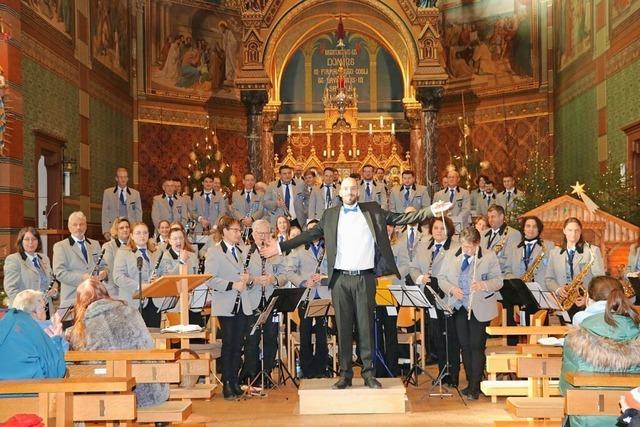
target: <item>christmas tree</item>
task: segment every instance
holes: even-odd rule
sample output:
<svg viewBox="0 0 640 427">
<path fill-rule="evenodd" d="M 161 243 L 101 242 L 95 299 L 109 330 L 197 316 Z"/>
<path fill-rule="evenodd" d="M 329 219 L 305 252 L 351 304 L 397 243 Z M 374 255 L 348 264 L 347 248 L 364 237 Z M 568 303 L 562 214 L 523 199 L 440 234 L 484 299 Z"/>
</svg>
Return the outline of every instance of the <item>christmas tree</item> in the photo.
<svg viewBox="0 0 640 427">
<path fill-rule="evenodd" d="M 558 197 L 561 193 L 558 185 L 555 180 L 554 163 L 550 156 L 541 154 L 539 148 L 539 143 L 536 143 L 535 147 L 528 157 L 525 173 L 519 181 L 519 188 L 524 191 L 525 197 L 516 199 L 514 209 L 509 212 L 507 221 L 510 225 L 517 226 L 517 218 L 527 212 L 537 207 Z"/>
<path fill-rule="evenodd" d="M 230 186 L 229 180 L 232 173 L 230 165 L 223 159 L 222 152 L 220 151 L 218 138 L 215 129 L 210 129 L 208 125 L 204 128 L 204 141 L 194 143 L 189 156 L 188 172 L 189 170 L 188 181 L 189 189 L 191 193 L 203 190 L 202 182 L 206 176 L 219 177 L 223 186 Z M 207 124 L 210 120 L 207 116 Z"/>
<path fill-rule="evenodd" d="M 599 177 L 598 184 L 598 188 L 593 197 L 596 203 L 609 213 L 637 225 L 640 225 L 640 197 L 634 192 L 632 177 L 626 172 L 624 164 L 620 165 L 616 164 L 609 155 L 609 160 L 607 164 L 606 169 Z"/>
</svg>

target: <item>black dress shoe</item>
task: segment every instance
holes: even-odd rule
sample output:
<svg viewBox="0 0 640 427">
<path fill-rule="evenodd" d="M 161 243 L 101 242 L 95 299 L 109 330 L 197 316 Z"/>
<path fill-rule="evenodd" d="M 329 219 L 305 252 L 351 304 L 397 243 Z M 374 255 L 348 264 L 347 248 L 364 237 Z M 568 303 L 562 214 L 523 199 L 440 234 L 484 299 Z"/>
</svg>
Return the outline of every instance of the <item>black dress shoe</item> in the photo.
<svg viewBox="0 0 640 427">
<path fill-rule="evenodd" d="M 226 381 L 223 385 L 223 396 L 225 400 L 236 400 L 237 396 L 232 387 L 231 383 L 227 382 Z"/>
<path fill-rule="evenodd" d="M 380 382 L 374 377 L 369 377 L 364 379 L 364 385 L 369 388 L 375 389 L 379 389 L 383 387 L 382 386 Z"/>
<path fill-rule="evenodd" d="M 231 388 L 234 394 L 239 397 L 243 395 L 244 395 L 244 393 L 239 384 L 237 382 L 232 384 L 231 383 Z"/>
<path fill-rule="evenodd" d="M 468 387 L 466 388 L 465 388 L 461 390 L 460 389 L 460 394 L 464 396 L 468 396 L 470 393 L 470 391 Z"/>
<path fill-rule="evenodd" d="M 479 398 L 479 393 L 477 392 L 471 392 L 466 396 L 467 398 L 467 400 L 472 401 L 478 400 Z"/>
<path fill-rule="evenodd" d="M 352 379 L 348 379 L 344 377 L 340 377 L 340 379 L 331 387 L 334 389 L 344 389 L 352 386 Z"/>
</svg>

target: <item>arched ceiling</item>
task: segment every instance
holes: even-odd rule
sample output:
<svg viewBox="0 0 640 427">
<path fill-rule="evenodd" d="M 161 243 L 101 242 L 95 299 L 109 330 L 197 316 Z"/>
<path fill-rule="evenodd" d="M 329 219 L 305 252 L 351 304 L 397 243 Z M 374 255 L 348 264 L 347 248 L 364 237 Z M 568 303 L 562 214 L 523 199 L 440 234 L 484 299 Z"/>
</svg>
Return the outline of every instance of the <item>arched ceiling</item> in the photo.
<svg viewBox="0 0 640 427">
<path fill-rule="evenodd" d="M 357 32 L 373 39 L 390 52 L 400 67 L 403 77 L 405 98 L 414 96 L 411 80 L 418 58 L 416 42 L 409 28 L 395 10 L 374 0 L 304 0 L 285 11 L 276 23 L 265 41 L 264 64 L 266 72 L 272 83 L 270 101 L 279 101 L 281 79 L 285 67 L 297 49 L 309 40 L 320 35 L 335 31 L 340 14 L 347 32 Z"/>
</svg>

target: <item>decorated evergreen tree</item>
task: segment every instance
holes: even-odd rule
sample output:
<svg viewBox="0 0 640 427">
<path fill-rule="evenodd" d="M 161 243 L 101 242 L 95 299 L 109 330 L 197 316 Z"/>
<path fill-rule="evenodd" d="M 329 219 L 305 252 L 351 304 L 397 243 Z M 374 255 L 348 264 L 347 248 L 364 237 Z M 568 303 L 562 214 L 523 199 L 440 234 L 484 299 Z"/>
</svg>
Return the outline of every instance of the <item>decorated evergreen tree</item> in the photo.
<svg viewBox="0 0 640 427">
<path fill-rule="evenodd" d="M 189 169 L 188 182 L 190 193 L 202 190 L 202 182 L 205 176 L 209 175 L 219 177 L 223 186 L 230 186 L 229 180 L 232 173 L 230 165 L 224 160 L 219 147 L 219 141 L 215 129 L 210 129 L 208 125 L 204 128 L 204 141 L 197 142 L 193 145 L 192 150 L 189 154 L 189 158 L 188 171 Z M 208 116 L 206 121 L 209 123 Z"/>
<path fill-rule="evenodd" d="M 640 198 L 634 191 L 632 177 L 616 163 L 610 157 L 605 171 L 599 177 L 598 184 L 598 188 L 593 197 L 596 203 L 609 213 L 637 225 L 640 225 Z"/>
<path fill-rule="evenodd" d="M 525 173 L 519 181 L 518 187 L 524 191 L 525 197 L 516 199 L 514 209 L 508 213 L 507 222 L 512 226 L 517 226 L 517 218 L 521 215 L 535 208 L 556 198 L 562 194 L 556 181 L 553 159 L 549 156 L 541 154 L 539 148 L 539 143 L 536 143 L 535 147 L 529 155 Z"/>
</svg>

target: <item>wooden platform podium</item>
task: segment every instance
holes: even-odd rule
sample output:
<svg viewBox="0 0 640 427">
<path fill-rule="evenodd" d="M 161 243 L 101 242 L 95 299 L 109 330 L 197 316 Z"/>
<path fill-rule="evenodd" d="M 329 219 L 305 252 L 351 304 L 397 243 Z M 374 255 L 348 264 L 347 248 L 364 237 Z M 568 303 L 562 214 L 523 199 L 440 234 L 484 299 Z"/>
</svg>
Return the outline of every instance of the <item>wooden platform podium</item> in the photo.
<svg viewBox="0 0 640 427">
<path fill-rule="evenodd" d="M 208 280 L 213 276 L 209 274 L 186 274 L 187 271 L 186 266 L 182 266 L 186 268 L 182 270 L 185 274 L 163 276 L 150 283 L 142 289 L 142 296 L 137 291 L 133 296 L 134 299 L 147 298 L 179 297 L 180 324 L 185 325 L 189 325 L 189 293 L 194 289 Z M 162 338 L 180 338 L 181 342 L 181 348 L 189 348 L 189 338 L 206 338 L 206 331 L 201 332 L 184 334 L 162 334 Z M 153 334 L 155 339 L 157 334 Z"/>
<path fill-rule="evenodd" d="M 354 378 L 352 387 L 341 390 L 335 390 L 331 388 L 337 378 L 329 378 L 325 379 L 308 379 L 302 380 L 298 391 L 299 399 L 299 415 L 322 414 L 350 414 L 405 413 L 407 401 L 406 390 L 400 378 L 378 378 L 382 385 L 382 389 L 372 389 L 365 387 L 361 378 Z"/>
</svg>

